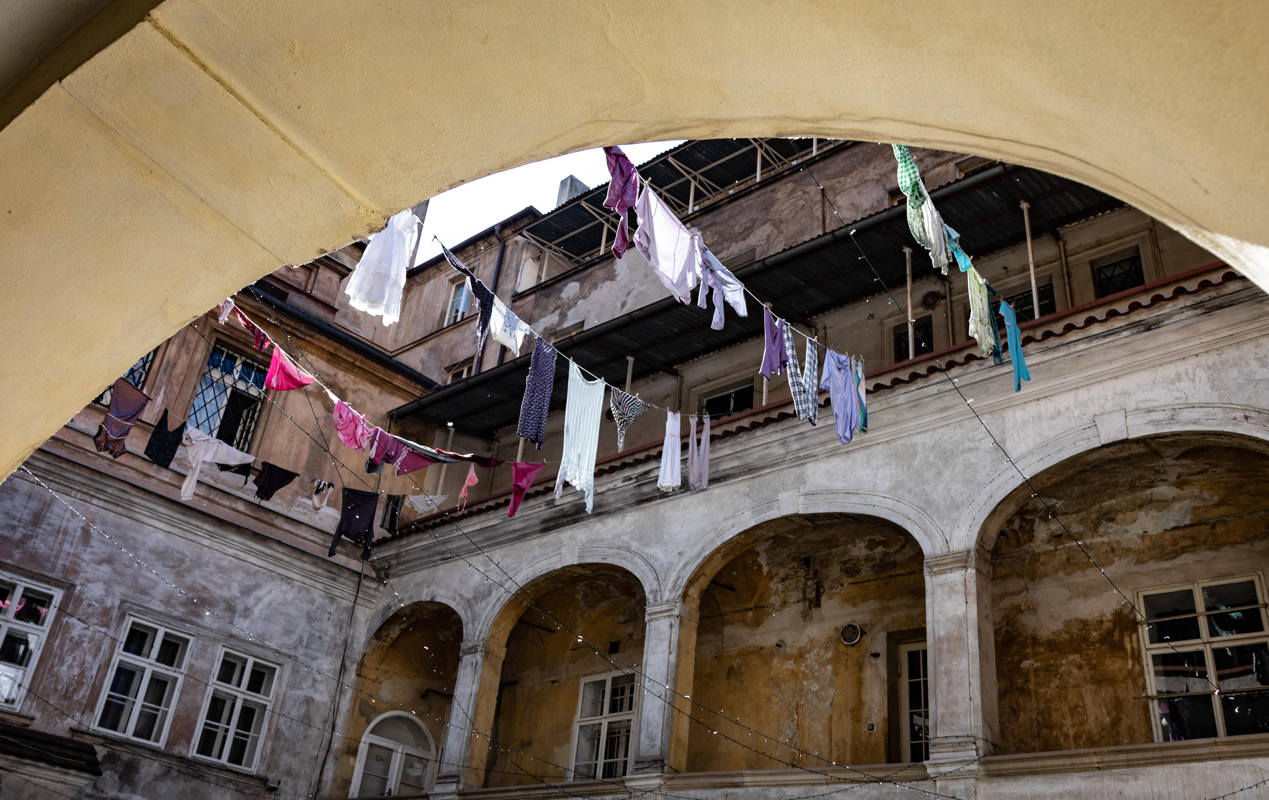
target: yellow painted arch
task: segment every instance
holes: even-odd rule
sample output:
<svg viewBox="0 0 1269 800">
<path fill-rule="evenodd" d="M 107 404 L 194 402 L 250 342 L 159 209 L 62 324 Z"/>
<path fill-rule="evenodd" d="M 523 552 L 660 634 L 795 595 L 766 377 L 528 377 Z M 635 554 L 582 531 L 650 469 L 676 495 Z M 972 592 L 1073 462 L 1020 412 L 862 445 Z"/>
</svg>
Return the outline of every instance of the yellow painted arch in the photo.
<svg viewBox="0 0 1269 800">
<path fill-rule="evenodd" d="M 1 409 L 7 432 L 0 440 L 0 476 L 9 470 L 144 351 L 238 288 L 285 263 L 301 263 L 377 228 L 387 215 L 464 181 L 538 159 L 599 144 L 672 138 L 807 135 L 909 143 L 991 156 L 1056 172 L 1106 190 L 1172 225 L 1269 288 L 1269 162 L 1265 161 L 1269 99 L 1269 11 L 1256 0 L 1140 0 L 833 2 L 541 0 L 537 2 L 166 0 L 139 24 L 42 95 L 0 133 L 0 262 Z"/>
</svg>

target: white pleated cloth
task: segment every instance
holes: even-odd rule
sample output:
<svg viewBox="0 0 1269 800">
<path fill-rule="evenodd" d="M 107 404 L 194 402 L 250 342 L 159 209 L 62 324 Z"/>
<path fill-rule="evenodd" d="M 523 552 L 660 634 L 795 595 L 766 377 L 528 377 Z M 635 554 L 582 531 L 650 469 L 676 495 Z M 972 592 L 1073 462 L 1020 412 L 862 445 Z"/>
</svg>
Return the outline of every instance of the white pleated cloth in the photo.
<svg viewBox="0 0 1269 800">
<path fill-rule="evenodd" d="M 606 384 L 601 380 L 587 381 L 576 363 L 569 360 L 569 378 L 565 409 L 563 449 L 554 494 L 557 499 L 561 497 L 566 482 L 584 493 L 587 513 L 593 510 L 594 474 L 605 390 Z"/>
<path fill-rule="evenodd" d="M 370 315 L 381 316 L 384 327 L 399 321 L 402 297 L 407 272 L 416 253 L 422 233 L 422 224 L 411 208 L 392 216 L 385 228 L 372 236 L 361 259 L 346 283 L 345 290 L 351 306 Z"/>
<path fill-rule="evenodd" d="M 674 491 L 682 487 L 682 468 L 681 429 L 680 412 L 667 411 L 665 431 L 660 468 L 658 479 L 658 489 L 662 491 Z"/>
</svg>

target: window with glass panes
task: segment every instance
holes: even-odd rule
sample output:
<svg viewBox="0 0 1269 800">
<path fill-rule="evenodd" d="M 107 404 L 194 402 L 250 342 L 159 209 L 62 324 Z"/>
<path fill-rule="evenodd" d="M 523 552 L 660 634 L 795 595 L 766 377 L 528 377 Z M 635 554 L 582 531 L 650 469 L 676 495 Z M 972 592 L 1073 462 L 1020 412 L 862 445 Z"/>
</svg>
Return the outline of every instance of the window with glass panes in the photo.
<svg viewBox="0 0 1269 800">
<path fill-rule="evenodd" d="M 122 377 L 139 389 L 144 388 L 144 384 L 157 352 L 157 347 L 144 355 L 133 365 L 125 373 Z M 112 395 L 111 388 L 107 387 L 93 401 L 103 405 L 109 405 Z"/>
<path fill-rule="evenodd" d="M 408 796 L 422 795 L 430 788 L 435 764 L 434 749 L 429 735 L 417 720 L 403 711 L 387 712 L 374 720 L 360 742 L 349 798 Z"/>
<path fill-rule="evenodd" d="M 466 278 L 451 282 L 449 299 L 446 307 L 447 311 L 443 323 L 445 327 L 456 323 L 466 317 L 472 304 L 472 294 L 468 286 Z"/>
<path fill-rule="evenodd" d="M 933 327 L 932 316 L 928 315 L 917 318 L 914 322 L 915 342 L 914 354 L 917 356 L 933 352 Z M 906 321 L 893 327 L 893 361 L 897 363 L 908 360 L 909 356 L 908 337 L 908 327 Z"/>
<path fill-rule="evenodd" d="M 268 366 L 218 343 L 213 346 L 204 372 L 199 381 L 188 418 L 188 423 L 203 432 L 241 450 L 249 449 L 265 396 L 264 382 Z"/>
<path fill-rule="evenodd" d="M 1140 606 L 1145 617 L 1140 637 L 1145 651 L 1152 719 L 1158 741 L 1168 741 L 1269 732 L 1269 635 L 1265 627 L 1262 584 L 1258 576 L 1186 584 L 1140 593 Z"/>
<path fill-rule="evenodd" d="M 901 732 L 900 740 L 904 755 L 909 762 L 923 762 L 929 759 L 929 688 L 927 647 L 925 641 L 898 646 L 898 677 L 900 682 Z"/>
<path fill-rule="evenodd" d="M 1093 261 L 1092 266 L 1096 296 L 1101 298 L 1141 285 L 1145 283 L 1142 263 L 1139 250 L 1135 248 L 1130 252 Z"/>
<path fill-rule="evenodd" d="M 112 664 L 97 716 L 97 728 L 127 737 L 162 745 L 166 736 L 172 708 L 178 693 L 191 638 L 158 625 L 130 618 Z"/>
<path fill-rule="evenodd" d="M 42 649 L 46 642 L 59 592 L 5 573 L 0 573 L 0 708 L 16 709 L 21 703 Z"/>
<path fill-rule="evenodd" d="M 226 650 L 222 654 L 206 699 L 194 751 L 195 756 L 250 770 L 257 766 L 261 739 L 278 671 L 275 665 Z"/>
<path fill-rule="evenodd" d="M 627 774 L 631 765 L 633 736 L 636 708 L 636 677 L 629 673 L 612 673 L 583 679 L 579 699 L 572 764 L 572 778 L 576 780 L 619 778 Z"/>
</svg>

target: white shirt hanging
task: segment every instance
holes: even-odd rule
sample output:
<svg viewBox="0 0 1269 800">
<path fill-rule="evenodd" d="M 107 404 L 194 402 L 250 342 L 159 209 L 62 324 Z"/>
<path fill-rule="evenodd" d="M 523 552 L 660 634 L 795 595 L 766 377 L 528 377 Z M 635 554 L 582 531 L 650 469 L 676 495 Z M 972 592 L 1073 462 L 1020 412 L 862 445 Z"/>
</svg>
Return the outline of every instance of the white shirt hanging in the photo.
<svg viewBox="0 0 1269 800">
<path fill-rule="evenodd" d="M 351 306 L 370 315 L 381 316 L 384 327 L 398 322 L 407 271 L 412 265 L 422 233 L 422 224 L 411 208 L 392 216 L 385 228 L 372 236 L 361 259 L 346 283 L 345 290 Z"/>
<path fill-rule="evenodd" d="M 499 299 L 495 297 L 488 333 L 495 340 L 510 350 L 514 356 L 519 356 L 525 337 L 533 333 L 532 329 L 522 321 Z"/>
<path fill-rule="evenodd" d="M 701 273 L 701 246 L 698 233 L 693 235 L 645 182 L 635 207 L 639 222 L 639 227 L 634 237 L 635 246 L 653 267 L 659 279 L 675 297 L 685 304 L 692 303 L 692 291 L 699 282 Z"/>
</svg>

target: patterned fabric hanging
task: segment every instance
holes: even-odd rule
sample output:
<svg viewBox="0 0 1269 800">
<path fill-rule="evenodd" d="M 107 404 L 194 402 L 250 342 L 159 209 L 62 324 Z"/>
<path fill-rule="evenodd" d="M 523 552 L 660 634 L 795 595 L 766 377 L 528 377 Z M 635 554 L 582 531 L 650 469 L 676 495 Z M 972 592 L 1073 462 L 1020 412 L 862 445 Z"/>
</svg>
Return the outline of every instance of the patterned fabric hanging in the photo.
<svg viewBox="0 0 1269 800">
<path fill-rule="evenodd" d="M 611 391 L 610 402 L 610 407 L 617 430 L 617 446 L 619 453 L 624 447 L 624 438 L 626 430 L 638 417 L 650 409 L 652 405 L 635 396 L 613 387 Z"/>
</svg>

